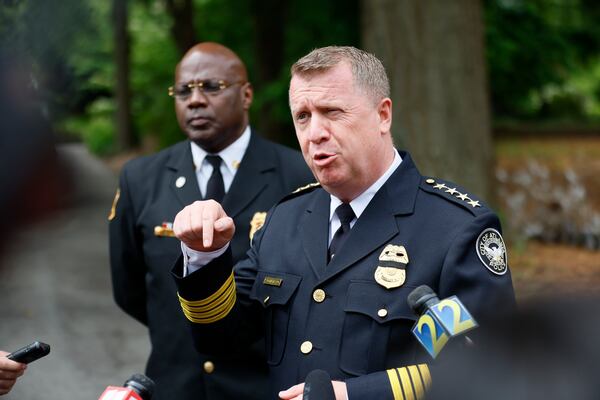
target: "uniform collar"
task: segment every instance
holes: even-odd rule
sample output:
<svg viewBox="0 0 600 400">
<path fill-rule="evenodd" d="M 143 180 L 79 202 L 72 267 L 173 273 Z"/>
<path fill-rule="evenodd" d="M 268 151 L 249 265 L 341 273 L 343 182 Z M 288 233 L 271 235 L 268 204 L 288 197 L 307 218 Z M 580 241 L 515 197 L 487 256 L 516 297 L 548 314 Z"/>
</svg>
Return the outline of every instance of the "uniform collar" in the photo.
<svg viewBox="0 0 600 400">
<path fill-rule="evenodd" d="M 230 145 L 217 154 L 223 159 L 223 165 L 234 175 L 242 160 L 250 142 L 251 132 L 249 124 L 240 137 Z M 191 150 L 194 167 L 196 172 L 200 169 L 205 158 L 208 153 L 194 142 L 191 142 Z"/>
</svg>

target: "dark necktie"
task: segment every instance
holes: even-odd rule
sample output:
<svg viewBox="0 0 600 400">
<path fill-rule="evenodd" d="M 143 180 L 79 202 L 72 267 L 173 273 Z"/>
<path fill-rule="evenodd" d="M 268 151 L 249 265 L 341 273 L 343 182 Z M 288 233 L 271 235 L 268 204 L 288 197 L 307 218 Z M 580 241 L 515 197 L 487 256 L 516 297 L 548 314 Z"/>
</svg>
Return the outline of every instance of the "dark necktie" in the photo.
<svg viewBox="0 0 600 400">
<path fill-rule="evenodd" d="M 328 254 L 328 261 L 330 261 L 334 256 L 342 247 L 344 243 L 349 235 L 350 231 L 350 222 L 356 217 L 350 205 L 346 203 L 342 203 L 341 205 L 336 208 L 335 212 L 339 218 L 341 223 L 340 227 L 338 229 L 334 235 L 330 244 Z"/>
<path fill-rule="evenodd" d="M 225 195 L 225 191 L 224 186 L 223 177 L 220 170 L 220 166 L 222 161 L 221 157 L 217 155 L 207 155 L 205 159 L 213 167 L 213 171 L 208 181 L 206 191 L 205 200 L 212 199 L 220 203 Z"/>
</svg>

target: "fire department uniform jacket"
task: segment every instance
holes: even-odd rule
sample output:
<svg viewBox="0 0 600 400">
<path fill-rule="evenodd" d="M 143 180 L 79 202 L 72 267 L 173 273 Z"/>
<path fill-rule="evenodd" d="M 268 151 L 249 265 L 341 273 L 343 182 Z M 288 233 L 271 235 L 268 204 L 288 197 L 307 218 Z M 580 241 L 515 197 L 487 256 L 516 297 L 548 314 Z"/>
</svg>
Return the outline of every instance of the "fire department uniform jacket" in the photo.
<svg viewBox="0 0 600 400">
<path fill-rule="evenodd" d="M 202 198 L 195 173 L 189 141 L 185 140 L 155 154 L 136 159 L 126 164 L 121 173 L 118 194 L 110 217 L 110 254 L 114 297 L 118 305 L 128 314 L 148 326 L 152 348 L 145 373 L 157 383 L 153 399 L 201 400 L 248 399 L 264 400 L 267 370 L 261 343 L 249 346 L 232 356 L 212 356 L 196 353 L 176 296 L 176 288 L 170 275 L 172 264 L 181 253 L 181 246 L 168 227 L 178 212 L 187 205 Z M 296 188 L 314 180 L 300 153 L 262 138 L 253 131 L 249 144 L 233 181 L 223 201 L 223 207 L 234 220 L 236 227 L 236 234 L 231 244 L 234 261 L 243 258 L 249 247 L 252 221 L 269 210 L 276 202 Z"/>
<path fill-rule="evenodd" d="M 373 198 L 350 232 L 350 236 L 331 262 L 327 264 L 330 195 L 318 186 L 288 196 L 271 209 L 263 226 L 255 236 L 248 258 L 233 267 L 229 251 L 188 276 L 182 277 L 182 256 L 173 269 L 181 305 L 190 325 L 197 349 L 204 351 L 234 352 L 259 336 L 265 336 L 271 399 L 277 399 L 277 392 L 303 381 L 311 370 L 320 369 L 327 371 L 333 379 L 346 381 L 350 400 L 421 398 L 432 378 L 428 365 L 431 359 L 410 332 L 417 318 L 407 303 L 407 294 L 420 285 L 427 284 L 442 298 L 456 295 L 480 323 L 500 309 L 510 310 L 515 307 L 514 293 L 498 219 L 495 213 L 463 190 L 447 182 L 421 176 L 408 154 L 401 152 L 403 161 Z M 395 264 L 385 255 L 391 252 L 399 257 Z"/>
</svg>

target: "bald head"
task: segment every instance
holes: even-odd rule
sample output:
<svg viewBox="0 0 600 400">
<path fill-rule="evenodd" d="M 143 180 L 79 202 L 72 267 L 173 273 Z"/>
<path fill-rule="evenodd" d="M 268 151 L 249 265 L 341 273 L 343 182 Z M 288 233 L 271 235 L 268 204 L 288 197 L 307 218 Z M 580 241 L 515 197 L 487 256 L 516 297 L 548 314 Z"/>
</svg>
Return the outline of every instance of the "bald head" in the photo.
<svg viewBox="0 0 600 400">
<path fill-rule="evenodd" d="M 175 69 L 175 74 L 177 75 L 182 65 L 193 64 L 197 62 L 198 58 L 212 59 L 229 73 L 237 77 L 237 80 L 242 81 L 248 81 L 247 71 L 245 65 L 239 57 L 230 49 L 218 43 L 212 42 L 203 42 L 197 44 L 189 49 L 185 54 Z"/>
<path fill-rule="evenodd" d="M 189 138 L 209 153 L 216 153 L 222 151 L 241 136 L 248 124 L 248 111 L 252 102 L 253 92 L 249 82 L 245 65 L 233 51 L 221 44 L 210 42 L 203 42 L 194 46 L 187 51 L 175 69 L 175 81 L 173 93 L 181 93 L 175 95 L 175 108 L 179 125 Z"/>
</svg>

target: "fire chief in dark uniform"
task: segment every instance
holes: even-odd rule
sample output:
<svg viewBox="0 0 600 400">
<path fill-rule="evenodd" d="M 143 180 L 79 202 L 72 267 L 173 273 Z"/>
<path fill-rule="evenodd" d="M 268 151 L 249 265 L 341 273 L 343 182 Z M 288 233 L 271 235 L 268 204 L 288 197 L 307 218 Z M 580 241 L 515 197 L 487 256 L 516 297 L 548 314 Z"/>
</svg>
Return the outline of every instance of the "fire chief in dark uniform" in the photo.
<svg viewBox="0 0 600 400">
<path fill-rule="evenodd" d="M 292 68 L 289 98 L 295 129 L 305 159 L 320 184 L 286 197 L 271 209 L 264 224 L 255 237 L 248 258 L 232 268 L 230 240 L 235 228 L 230 216 L 216 201 L 198 202 L 183 209 L 175 218 L 174 231 L 183 244 L 183 256 L 173 270 L 183 311 L 190 323 L 197 348 L 219 347 L 226 352 L 260 336 L 265 336 L 271 389 L 269 398 L 300 399 L 304 379 L 311 370 L 324 369 L 332 378 L 337 399 L 399 399 L 422 398 L 433 377 L 428 366 L 430 359 L 409 331 L 417 318 L 407 304 L 407 295 L 415 288 L 426 283 L 442 298 L 457 295 L 481 324 L 498 310 L 514 308 L 514 294 L 498 217 L 471 193 L 451 183 L 421 175 L 407 152 L 395 150 L 391 136 L 392 108 L 387 77 L 381 62 L 370 54 L 351 47 L 328 47 L 315 50 L 298 61 Z"/>
<path fill-rule="evenodd" d="M 114 296 L 117 303 L 124 311 L 148 327 L 152 346 L 146 372 L 157 384 L 154 399 L 264 399 L 266 380 L 263 345 L 248 346 L 235 356 L 217 357 L 198 354 L 194 349 L 190 335 L 176 297 L 176 288 L 169 273 L 173 263 L 181 253 L 181 244 L 172 234 L 172 223 L 176 214 L 183 206 L 204 198 L 218 199 L 236 224 L 236 233 L 231 242 L 232 258 L 240 260 L 249 248 L 250 236 L 262 223 L 267 210 L 283 196 L 299 186 L 314 180 L 300 153 L 261 138 L 248 126 L 248 110 L 251 104 L 253 92 L 243 62 L 230 50 L 216 43 L 202 43 L 190 49 L 175 70 L 175 84 L 170 90 L 180 126 L 189 139 L 155 154 L 130 161 L 122 170 L 117 193 L 110 216 L 110 255 Z"/>
</svg>

